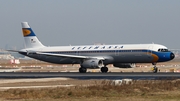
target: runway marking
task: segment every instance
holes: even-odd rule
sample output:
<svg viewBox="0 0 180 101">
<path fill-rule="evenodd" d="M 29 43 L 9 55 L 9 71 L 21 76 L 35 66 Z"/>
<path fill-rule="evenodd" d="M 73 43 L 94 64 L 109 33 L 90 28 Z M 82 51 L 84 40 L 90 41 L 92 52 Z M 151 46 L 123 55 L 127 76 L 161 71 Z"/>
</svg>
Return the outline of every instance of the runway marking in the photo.
<svg viewBox="0 0 180 101">
<path fill-rule="evenodd" d="M 4 90 L 13 89 L 22 89 L 25 88 L 23 89 L 32 88 L 50 88 L 63 87 L 71 87 L 76 85 L 51 85 L 49 86 L 27 86 L 13 87 L 0 87 L 0 90 Z"/>
<path fill-rule="evenodd" d="M 0 79 L 1 83 L 0 81 L 0 84 L 8 83 L 12 83 L 25 82 L 39 82 L 52 81 L 63 80 L 67 80 L 70 78 L 57 77 L 59 78 L 42 78 L 38 79 L 40 78 L 26 79 Z"/>
<path fill-rule="evenodd" d="M 22 69 L 0 69 L 0 72 L 11 72 L 20 71 Z"/>
</svg>

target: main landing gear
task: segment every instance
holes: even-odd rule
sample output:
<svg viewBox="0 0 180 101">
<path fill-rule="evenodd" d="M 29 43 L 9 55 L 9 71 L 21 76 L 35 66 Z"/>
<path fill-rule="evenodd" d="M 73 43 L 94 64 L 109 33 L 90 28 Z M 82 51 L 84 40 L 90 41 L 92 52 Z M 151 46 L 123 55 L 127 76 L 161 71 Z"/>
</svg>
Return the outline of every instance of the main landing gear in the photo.
<svg viewBox="0 0 180 101">
<path fill-rule="evenodd" d="M 79 69 L 79 73 L 86 73 L 87 72 L 87 68 L 81 67 Z"/>
<path fill-rule="evenodd" d="M 153 67 L 154 66 L 152 71 L 154 72 L 152 73 L 157 73 L 158 72 L 158 68 L 156 67 L 156 63 L 152 63 Z"/>
<path fill-rule="evenodd" d="M 79 73 L 86 73 L 87 72 L 87 68 L 81 67 L 79 69 Z M 107 73 L 108 71 L 108 67 L 104 66 L 105 67 L 101 67 L 101 72 L 103 73 Z"/>
<path fill-rule="evenodd" d="M 103 73 L 107 73 L 108 72 L 108 68 L 105 66 L 103 67 L 101 67 L 101 72 Z"/>
</svg>

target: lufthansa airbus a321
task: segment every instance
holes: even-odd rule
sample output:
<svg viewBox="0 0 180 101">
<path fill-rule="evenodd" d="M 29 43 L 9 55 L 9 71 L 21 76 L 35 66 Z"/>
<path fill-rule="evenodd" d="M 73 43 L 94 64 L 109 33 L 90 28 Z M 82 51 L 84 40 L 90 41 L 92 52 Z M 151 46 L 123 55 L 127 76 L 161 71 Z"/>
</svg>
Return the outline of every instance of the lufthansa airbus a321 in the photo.
<svg viewBox="0 0 180 101">
<path fill-rule="evenodd" d="M 25 48 L 15 52 L 18 52 L 23 55 L 39 60 L 52 63 L 63 64 L 80 64 L 79 72 L 82 73 L 86 73 L 87 69 L 90 68 L 94 68 L 95 69 L 100 68 L 101 72 L 105 73 L 109 71 L 108 70 L 107 64 L 112 64 L 116 67 L 123 68 L 132 67 L 132 64 L 137 63 L 152 63 L 154 66 L 153 72 L 156 73 L 158 70 L 157 66 L 156 68 L 156 63 L 160 62 L 164 62 L 172 60 L 175 56 L 172 52 L 168 50 L 168 48 L 163 45 L 157 44 L 124 44 L 104 45 L 89 45 L 69 46 L 54 46 L 50 47 L 45 46 L 40 42 L 31 28 L 28 23 L 29 22 L 22 22 L 22 30 L 25 42 Z"/>
</svg>

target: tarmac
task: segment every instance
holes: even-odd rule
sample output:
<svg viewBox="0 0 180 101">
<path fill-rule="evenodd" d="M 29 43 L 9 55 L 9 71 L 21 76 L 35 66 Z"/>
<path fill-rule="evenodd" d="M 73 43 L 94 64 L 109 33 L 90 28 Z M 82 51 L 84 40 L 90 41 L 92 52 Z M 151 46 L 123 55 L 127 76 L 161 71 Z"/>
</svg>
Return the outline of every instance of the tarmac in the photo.
<svg viewBox="0 0 180 101">
<path fill-rule="evenodd" d="M 87 73 L 78 73 L 79 65 L 65 65 L 51 64 L 39 61 L 33 60 L 20 60 L 21 64 L 11 64 L 10 65 L 9 60 L 6 60 L 0 61 L 0 90 L 14 89 L 21 88 L 25 89 L 30 88 L 40 88 L 61 87 L 67 87 L 81 85 L 85 86 L 93 84 L 97 84 L 97 82 L 102 83 L 104 79 L 105 80 L 109 80 L 111 81 L 116 80 L 118 81 L 123 79 L 140 80 L 175 80 L 180 78 L 180 71 L 179 73 L 180 67 L 180 59 L 177 61 L 167 62 L 163 63 L 159 63 L 157 66 L 159 69 L 158 73 L 152 73 L 151 68 L 152 68 L 152 64 L 137 64 L 137 67 L 133 68 L 120 68 L 114 67 L 111 65 L 108 66 L 110 72 L 106 73 L 102 73 L 101 74 L 100 69 L 88 69 Z"/>
<path fill-rule="evenodd" d="M 88 73 L 68 72 L 1 72 L 0 74 L 0 78 L 3 79 L 14 78 L 18 79 L 17 78 L 21 79 L 19 78 L 52 78 L 57 77 L 66 78 L 79 79 L 83 80 L 92 79 L 107 79 L 111 80 L 120 79 L 125 79 L 142 80 L 154 80 L 171 79 L 179 79 L 180 77 L 180 73 L 164 72 L 155 73 L 147 72 L 116 72 L 102 73 L 98 72 Z"/>
</svg>

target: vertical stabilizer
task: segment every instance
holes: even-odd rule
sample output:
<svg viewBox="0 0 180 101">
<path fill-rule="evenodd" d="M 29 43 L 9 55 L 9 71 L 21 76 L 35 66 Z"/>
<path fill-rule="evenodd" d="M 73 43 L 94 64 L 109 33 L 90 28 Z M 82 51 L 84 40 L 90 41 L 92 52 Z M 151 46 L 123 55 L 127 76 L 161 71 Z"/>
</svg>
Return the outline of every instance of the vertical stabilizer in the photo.
<svg viewBox="0 0 180 101">
<path fill-rule="evenodd" d="M 25 48 L 33 48 L 44 47 L 44 45 L 40 42 L 31 28 L 28 24 L 28 22 L 23 22 L 21 23 L 22 27 L 22 32 L 24 37 L 25 43 Z"/>
</svg>

